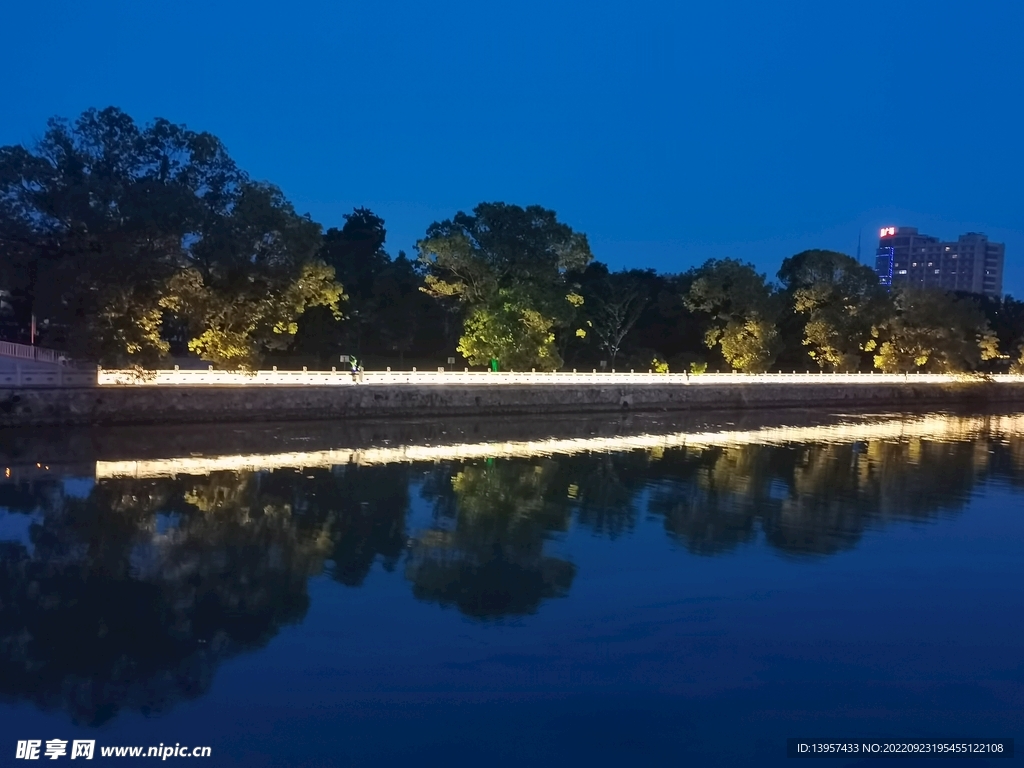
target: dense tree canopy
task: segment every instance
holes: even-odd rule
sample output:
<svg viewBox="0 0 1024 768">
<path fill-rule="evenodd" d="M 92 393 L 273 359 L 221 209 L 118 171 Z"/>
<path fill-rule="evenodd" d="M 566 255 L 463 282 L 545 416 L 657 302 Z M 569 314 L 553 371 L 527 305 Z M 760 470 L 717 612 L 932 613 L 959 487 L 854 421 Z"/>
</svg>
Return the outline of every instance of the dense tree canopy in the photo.
<svg viewBox="0 0 1024 768">
<path fill-rule="evenodd" d="M 777 323 L 782 304 L 776 291 L 752 265 L 731 259 L 716 260 L 712 259 L 696 270 L 686 300 L 691 310 L 705 313 L 711 319 L 704 339 L 709 348 L 719 347 L 726 362 L 738 371 L 755 373 L 769 370 L 779 351 Z"/>
<path fill-rule="evenodd" d="M 584 273 L 584 281 L 581 286 L 584 314 L 587 319 L 585 333 L 592 333 L 599 348 L 607 354 L 611 367 L 615 367 L 617 357 L 622 349 L 626 338 L 640 319 L 650 299 L 648 291 L 651 275 L 640 270 L 610 272 L 602 264 L 595 264 Z"/>
<path fill-rule="evenodd" d="M 918 371 L 940 373 L 960 372 L 977 370 L 981 362 L 999 358 L 998 340 L 992 332 L 982 311 L 973 302 L 936 291 L 902 290 L 895 294 L 894 311 L 872 329 L 872 338 L 868 343 L 868 350 L 876 352 L 874 362 L 879 370 L 890 373 Z"/>
<path fill-rule="evenodd" d="M 441 300 L 455 300 L 466 310 L 467 323 L 458 349 L 474 364 L 482 364 L 493 358 L 507 365 L 514 361 L 522 367 L 557 368 L 562 364 L 555 343 L 554 329 L 566 331 L 579 300 L 566 274 L 583 269 L 593 259 L 586 237 L 557 220 L 555 212 L 538 206 L 521 207 L 502 203 L 481 203 L 471 215 L 460 212 L 452 219 L 431 225 L 417 247 L 427 272 L 423 291 Z"/>
<path fill-rule="evenodd" d="M 809 354 L 823 370 L 840 371 L 860 371 L 864 347 L 870 340 L 872 327 L 885 316 L 887 297 L 873 271 L 845 254 L 822 250 L 803 251 L 783 261 L 778 277 L 790 295 L 793 309 L 805 319 L 803 344 L 809 348 Z"/>
<path fill-rule="evenodd" d="M 288 344 L 295 331 L 296 319 L 308 305 L 325 305 L 337 312 L 342 294 L 331 270 L 315 258 L 320 239 L 319 225 L 296 213 L 277 188 L 250 180 L 215 137 L 160 119 L 142 128 L 119 109 L 85 111 L 75 122 L 53 119 L 36 147 L 0 147 L 0 245 L 4 267 L 0 278 L 25 298 L 33 313 L 45 319 L 51 342 L 108 365 L 152 364 L 170 348 L 163 332 L 166 314 L 175 314 L 188 330 L 189 346 L 208 360 L 231 367 L 252 367 L 265 349 Z"/>
<path fill-rule="evenodd" d="M 385 250 L 386 232 L 384 220 L 366 208 L 358 208 L 344 216 L 345 224 L 341 229 L 331 228 L 324 235 L 318 258 L 332 268 L 347 293 L 343 318 L 327 307 L 312 307 L 302 316 L 294 351 L 315 357 L 320 362 L 337 361 L 337 354 L 348 354 L 362 361 L 367 353 L 398 357 L 399 362 L 417 346 L 434 354 L 444 351 L 444 310 L 419 290 L 423 283 L 422 267 L 401 251 L 393 260 Z"/>
<path fill-rule="evenodd" d="M 843 253 L 807 250 L 783 260 L 776 285 L 746 262 L 715 258 L 675 275 L 644 269 L 613 271 L 593 258 L 587 238 L 542 206 L 487 202 L 428 227 L 413 259 L 387 253 L 385 219 L 363 206 L 344 216 L 343 227 L 327 229 L 296 211 L 277 186 L 253 180 L 237 166 L 217 137 L 160 119 L 141 126 L 117 108 L 87 111 L 73 121 L 53 119 L 36 145 L 0 147 L 0 338 L 28 342 L 30 327 L 38 327 L 40 343 L 107 366 L 158 366 L 195 356 L 225 368 L 330 366 L 343 354 L 374 367 L 454 363 L 515 369 L 607 366 L 620 369 L 765 371 L 778 369 L 1000 371 L 1024 369 L 1024 301 L 962 294 L 883 289 L 872 270 Z"/>
</svg>

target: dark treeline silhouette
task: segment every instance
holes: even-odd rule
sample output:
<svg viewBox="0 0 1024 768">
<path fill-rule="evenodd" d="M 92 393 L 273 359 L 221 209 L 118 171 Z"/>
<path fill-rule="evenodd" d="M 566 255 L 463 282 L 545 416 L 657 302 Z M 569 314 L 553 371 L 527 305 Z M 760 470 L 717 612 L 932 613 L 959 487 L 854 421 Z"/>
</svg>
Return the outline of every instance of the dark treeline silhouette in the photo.
<svg viewBox="0 0 1024 768">
<path fill-rule="evenodd" d="M 775 282 L 749 264 L 725 257 L 667 275 L 648 269 L 613 271 L 594 258 L 587 239 L 543 207 L 487 203 L 427 226 L 413 256 L 387 254 L 385 221 L 367 208 L 356 208 L 339 228 L 327 229 L 296 211 L 275 185 L 253 180 L 235 164 L 218 138 L 161 119 L 142 127 L 117 108 L 87 111 L 74 121 L 52 119 L 36 146 L 0 146 L 0 335 L 25 342 L 35 326 L 38 342 L 110 366 L 160 366 L 189 357 L 233 369 L 338 365 L 345 354 L 372 368 L 459 365 L 548 370 L 572 368 L 671 370 L 982 371 L 1023 370 L 1024 302 L 910 289 L 883 290 L 872 270 L 845 254 L 821 250 L 806 251 L 783 260 Z"/>
<path fill-rule="evenodd" d="M 281 470 L 151 479 L 104 479 L 77 493 L 59 479 L 0 483 L 0 502 L 9 514 L 29 522 L 25 540 L 0 542 L 0 696 L 66 711 L 78 722 L 99 724 L 125 709 L 157 713 L 207 691 L 220 662 L 266 644 L 284 625 L 302 621 L 309 606 L 308 578 L 321 573 L 348 587 L 359 587 L 376 562 L 406 579 L 414 596 L 484 621 L 526 614 L 571 591 L 578 567 L 548 545 L 572 526 L 612 539 L 629 535 L 643 515 L 660 523 L 679 547 L 704 557 L 729 553 L 761 536 L 777 553 L 798 558 L 825 556 L 855 547 L 865 531 L 898 520 L 927 520 L 961 511 L 981 483 L 1024 483 L 1024 438 L 1001 435 L 958 441 L 920 439 L 689 448 L 423 465 L 339 466 L 332 469 Z M 407 519 L 412 493 L 429 503 L 431 518 L 413 529 Z"/>
</svg>

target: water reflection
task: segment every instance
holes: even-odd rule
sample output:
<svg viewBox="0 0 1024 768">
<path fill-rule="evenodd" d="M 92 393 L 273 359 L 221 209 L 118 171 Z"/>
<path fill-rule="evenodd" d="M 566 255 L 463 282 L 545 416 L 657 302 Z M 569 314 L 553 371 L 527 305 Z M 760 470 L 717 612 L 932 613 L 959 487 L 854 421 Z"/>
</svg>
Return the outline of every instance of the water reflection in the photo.
<svg viewBox="0 0 1024 768">
<path fill-rule="evenodd" d="M 431 473 L 422 494 L 433 502 L 435 526 L 413 537 L 405 574 L 418 598 L 456 606 L 465 614 L 484 618 L 533 612 L 542 599 L 567 594 L 576 570 L 570 562 L 544 554 L 544 544 L 550 533 L 568 529 L 571 511 L 567 505 L 553 498 L 551 492 L 559 471 L 554 461 L 539 462 L 499 461 L 476 466 L 442 467 Z"/>
<path fill-rule="evenodd" d="M 826 442 L 693 440 L 694 444 L 617 452 L 414 463 L 349 464 L 140 477 L 109 476 L 76 485 L 54 476 L 0 483 L 5 528 L 0 551 L 0 694 L 69 713 L 78 722 L 99 724 L 124 709 L 155 713 L 207 691 L 218 665 L 230 656 L 266 645 L 284 625 L 301 621 L 309 608 L 308 577 L 322 573 L 346 586 L 358 588 L 376 563 L 404 575 L 415 598 L 455 609 L 472 618 L 489 619 L 534 613 L 542 603 L 570 593 L 577 567 L 552 544 L 573 527 L 610 539 L 629 535 L 646 514 L 690 552 L 710 556 L 732 551 L 760 537 L 779 553 L 799 557 L 826 555 L 854 547 L 867 529 L 896 520 L 923 520 L 960 511 L 978 485 L 995 480 L 1018 485 L 1024 481 L 1024 434 L 1004 427 L 976 430 L 955 440 L 903 433 Z M 409 522 L 412 504 L 426 504 L 430 522 L 414 525 Z"/>
<path fill-rule="evenodd" d="M 968 442 L 939 442 L 916 438 L 905 441 L 868 441 L 845 444 L 809 444 L 774 447 L 750 445 L 694 451 L 669 451 L 661 462 L 659 480 L 647 508 L 664 517 L 665 529 L 694 553 L 713 554 L 730 550 L 762 533 L 770 545 L 787 554 L 829 554 L 854 546 L 866 528 L 893 519 L 918 519 L 962 508 L 976 483 L 996 474 L 1019 480 L 1023 465 L 1018 457 L 997 465 L 997 457 L 1005 457 L 1015 447 L 984 439 Z"/>
<path fill-rule="evenodd" d="M 198 696 L 207 689 L 218 664 L 228 656 L 264 645 L 284 623 L 300 621 L 308 609 L 307 579 L 320 568 L 330 542 L 319 527 L 297 520 L 286 500 L 261 492 L 258 479 L 230 474 L 185 480 L 98 482 L 85 499 L 64 495 L 56 488 L 42 489 L 41 519 L 29 528 L 30 545 L 5 542 L 0 564 L 0 689 L 6 695 L 33 700 L 42 707 L 68 710 L 76 721 L 100 724 L 125 707 L 147 713 L 163 711 L 179 699 Z"/>
</svg>

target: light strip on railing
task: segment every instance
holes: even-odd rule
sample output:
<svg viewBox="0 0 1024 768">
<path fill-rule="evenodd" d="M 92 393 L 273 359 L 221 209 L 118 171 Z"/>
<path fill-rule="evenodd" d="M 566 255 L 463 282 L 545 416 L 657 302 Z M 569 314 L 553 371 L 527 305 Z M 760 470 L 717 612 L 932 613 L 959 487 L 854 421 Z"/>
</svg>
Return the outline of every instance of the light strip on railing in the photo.
<svg viewBox="0 0 1024 768">
<path fill-rule="evenodd" d="M 918 384 L 950 384 L 984 380 L 979 377 L 953 374 L 813 373 L 774 373 L 766 374 L 710 373 L 691 375 L 678 373 L 662 374 L 638 372 L 510 372 L 460 371 L 364 372 L 358 384 L 349 373 L 341 371 L 258 371 L 252 374 L 227 371 L 185 370 L 154 371 L 141 377 L 133 372 L 99 370 L 96 382 L 102 386 L 342 386 L 448 385 L 459 384 L 484 385 L 667 385 L 708 385 L 766 383 L 775 384 Z M 1024 375 L 998 374 L 987 378 L 994 381 L 1010 383 L 1024 383 Z"/>
</svg>

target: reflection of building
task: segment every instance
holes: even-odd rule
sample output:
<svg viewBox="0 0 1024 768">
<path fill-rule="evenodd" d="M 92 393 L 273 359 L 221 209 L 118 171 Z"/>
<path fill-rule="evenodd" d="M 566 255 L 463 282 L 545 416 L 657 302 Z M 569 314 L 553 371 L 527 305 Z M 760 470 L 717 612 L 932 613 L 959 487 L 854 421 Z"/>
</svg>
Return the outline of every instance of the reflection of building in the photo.
<svg viewBox="0 0 1024 768">
<path fill-rule="evenodd" d="M 881 283 L 886 286 L 903 284 L 921 287 L 933 287 L 949 291 L 961 291 L 999 297 L 1002 293 L 1005 244 L 989 242 L 986 235 L 972 232 L 962 235 L 954 242 L 940 242 L 938 238 L 920 234 L 914 227 L 885 227 L 881 229 L 875 269 Z"/>
</svg>

